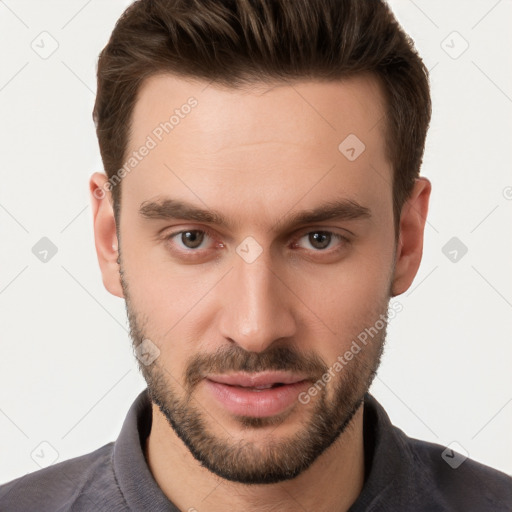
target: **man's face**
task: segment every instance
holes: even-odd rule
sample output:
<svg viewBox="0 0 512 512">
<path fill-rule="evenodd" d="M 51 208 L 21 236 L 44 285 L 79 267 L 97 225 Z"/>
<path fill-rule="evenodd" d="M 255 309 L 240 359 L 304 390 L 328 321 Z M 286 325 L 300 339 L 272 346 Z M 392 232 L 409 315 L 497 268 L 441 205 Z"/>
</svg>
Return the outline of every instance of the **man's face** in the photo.
<svg viewBox="0 0 512 512">
<path fill-rule="evenodd" d="M 123 180 L 119 230 L 122 280 L 133 341 L 157 347 L 161 354 L 149 365 L 139 363 L 152 398 L 173 429 L 198 461 L 220 477 L 245 483 L 270 483 L 288 479 L 307 469 L 322 452 L 335 442 L 355 414 L 378 366 L 385 337 L 382 315 L 386 316 L 393 275 L 395 247 L 392 201 L 392 168 L 387 159 L 383 131 L 384 104 L 379 86 L 369 77 L 359 77 L 336 83 L 305 82 L 243 91 L 213 87 L 164 75 L 148 79 L 140 92 L 134 112 L 128 154 L 152 140 L 156 143 Z M 231 389 L 208 379 L 238 372 L 256 373 L 281 370 L 308 380 L 280 390 Z M 352 359 L 335 367 L 361 332 L 377 325 L 379 329 Z M 302 216 L 335 205 L 345 204 L 337 216 Z M 177 110 L 181 115 L 169 133 L 157 128 Z M 331 369 L 331 374 L 312 394 L 307 391 Z M 217 213 L 189 218 L 190 208 Z M 181 108 L 191 96 L 198 102 L 191 108 Z"/>
</svg>

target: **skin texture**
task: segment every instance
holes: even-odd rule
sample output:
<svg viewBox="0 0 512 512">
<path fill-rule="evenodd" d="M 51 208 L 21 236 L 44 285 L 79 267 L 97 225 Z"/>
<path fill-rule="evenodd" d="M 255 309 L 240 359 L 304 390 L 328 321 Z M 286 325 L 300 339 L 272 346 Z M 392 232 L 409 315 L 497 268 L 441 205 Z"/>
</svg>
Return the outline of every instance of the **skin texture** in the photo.
<svg viewBox="0 0 512 512">
<path fill-rule="evenodd" d="M 356 499 L 364 484 L 363 399 L 378 366 L 385 338 L 385 327 L 306 404 L 297 401 L 281 415 L 266 419 L 235 416 L 225 410 L 208 391 L 203 378 L 208 372 L 227 373 L 242 369 L 302 371 L 314 382 L 346 352 L 357 335 L 386 315 L 390 298 L 407 291 L 420 265 L 431 183 L 420 177 L 401 213 L 399 242 L 395 244 L 392 201 L 392 167 L 386 156 L 383 94 L 371 76 L 360 76 L 334 83 L 304 81 L 291 84 L 263 84 L 242 90 L 228 89 L 161 74 L 144 81 L 133 115 L 128 154 L 138 149 L 161 122 L 193 96 L 198 103 L 122 180 L 121 214 L 117 231 L 109 194 L 101 198 L 107 176 L 96 172 L 90 179 L 96 247 L 105 287 L 110 293 L 125 298 L 134 346 L 149 338 L 160 354 L 149 366 L 138 362 L 153 399 L 153 425 L 146 447 L 149 466 L 160 488 L 182 510 L 296 511 L 301 506 L 308 510 L 347 510 Z M 168 198 L 184 201 L 204 210 L 220 212 L 228 224 L 184 219 L 145 218 L 139 211 L 142 206 Z M 300 225 L 288 223 L 292 215 L 342 199 L 358 203 L 370 210 L 370 216 L 352 219 L 327 219 Z M 350 162 L 337 148 L 349 134 L 355 134 L 366 146 L 358 158 Z M 261 253 L 250 263 L 237 252 L 249 237 L 255 240 Z M 198 248 L 187 248 L 188 239 L 174 233 L 190 230 Z M 319 233 L 327 234 L 325 249 L 311 235 Z"/>
</svg>

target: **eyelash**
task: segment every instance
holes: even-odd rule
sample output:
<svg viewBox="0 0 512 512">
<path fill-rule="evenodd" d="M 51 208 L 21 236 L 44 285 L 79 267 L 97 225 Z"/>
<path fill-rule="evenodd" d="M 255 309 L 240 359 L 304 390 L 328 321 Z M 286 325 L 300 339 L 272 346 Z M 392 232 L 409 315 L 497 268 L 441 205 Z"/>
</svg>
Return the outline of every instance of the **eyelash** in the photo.
<svg viewBox="0 0 512 512">
<path fill-rule="evenodd" d="M 314 254 L 322 255 L 323 254 L 327 254 L 331 255 L 342 250 L 346 245 L 350 243 L 350 239 L 338 233 L 323 229 L 313 229 L 308 231 L 304 232 L 294 238 L 291 245 L 295 248 L 298 242 L 304 237 L 314 233 L 320 233 L 330 235 L 332 239 L 336 239 L 341 243 L 337 248 L 333 249 L 328 248 L 326 249 L 311 250 L 307 249 L 299 248 L 299 250 L 310 251 Z M 166 234 L 164 237 L 164 241 L 169 244 L 172 244 L 172 239 L 187 232 L 192 232 L 203 233 L 214 241 L 215 235 L 210 230 L 202 228 L 204 229 L 186 229 Z M 204 249 L 193 249 L 189 248 L 185 249 L 177 249 L 173 248 L 172 251 L 189 257 L 201 256 L 201 252 L 204 252 Z M 219 243 L 216 248 L 223 248 L 225 244 Z"/>
</svg>

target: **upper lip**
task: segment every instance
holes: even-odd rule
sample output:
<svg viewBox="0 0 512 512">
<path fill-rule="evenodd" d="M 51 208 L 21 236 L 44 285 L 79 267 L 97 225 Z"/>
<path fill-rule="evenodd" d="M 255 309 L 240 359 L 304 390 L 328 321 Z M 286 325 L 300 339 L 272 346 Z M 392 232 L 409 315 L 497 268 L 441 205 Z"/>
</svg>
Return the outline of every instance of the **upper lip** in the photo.
<svg viewBox="0 0 512 512">
<path fill-rule="evenodd" d="M 236 385 L 246 387 L 252 387 L 270 385 L 279 383 L 286 384 L 293 384 L 307 379 L 307 377 L 302 375 L 292 374 L 288 372 L 277 372 L 265 372 L 254 374 L 243 373 L 243 372 L 229 374 L 215 375 L 208 375 L 207 378 L 212 381 L 219 383 L 231 385 Z"/>
</svg>

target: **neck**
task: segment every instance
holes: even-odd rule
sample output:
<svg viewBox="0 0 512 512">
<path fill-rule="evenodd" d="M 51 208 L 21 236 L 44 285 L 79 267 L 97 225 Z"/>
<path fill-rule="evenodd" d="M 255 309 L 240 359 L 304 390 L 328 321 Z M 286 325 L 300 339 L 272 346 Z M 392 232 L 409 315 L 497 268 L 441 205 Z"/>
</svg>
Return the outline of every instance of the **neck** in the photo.
<svg viewBox="0 0 512 512">
<path fill-rule="evenodd" d="M 212 473 L 200 464 L 176 435 L 159 409 L 153 404 L 153 418 L 151 431 L 146 443 L 146 450 L 149 468 L 158 485 L 171 502 L 181 510 L 217 512 L 228 510 L 243 510 L 247 512 L 261 512 L 271 510 L 278 510 L 282 512 L 294 512 L 298 509 L 320 511 L 347 511 L 357 498 L 363 488 L 364 480 L 363 406 L 362 405 L 343 434 L 305 471 L 293 479 L 274 484 L 247 485 L 226 480 Z"/>
</svg>

